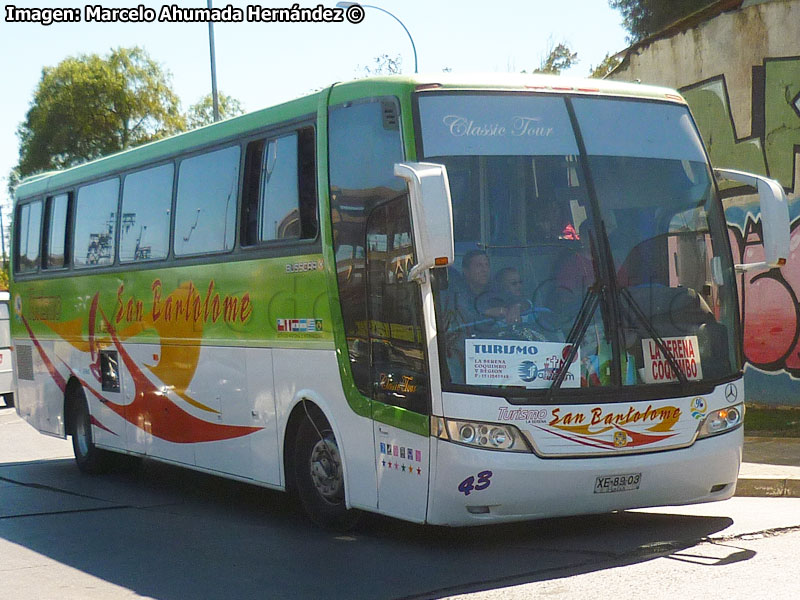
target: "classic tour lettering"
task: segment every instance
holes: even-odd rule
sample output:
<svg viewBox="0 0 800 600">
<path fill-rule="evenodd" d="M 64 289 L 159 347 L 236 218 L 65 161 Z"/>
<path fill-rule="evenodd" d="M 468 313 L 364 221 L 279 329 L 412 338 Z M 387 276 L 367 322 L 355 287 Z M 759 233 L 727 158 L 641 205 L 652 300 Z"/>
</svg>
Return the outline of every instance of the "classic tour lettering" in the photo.
<svg viewBox="0 0 800 600">
<path fill-rule="evenodd" d="M 507 136 L 518 137 L 550 137 L 555 130 L 551 127 L 547 127 L 540 124 L 541 119 L 537 117 L 530 117 L 516 116 L 511 119 L 511 126 L 507 127 L 499 123 L 477 123 L 473 120 L 459 115 L 448 115 L 443 118 L 443 122 L 452 137 L 503 137 Z"/>
<path fill-rule="evenodd" d="M 379 385 L 382 390 L 406 393 L 413 393 L 417 392 L 418 387 L 414 382 L 414 378 L 410 376 L 403 376 L 399 382 L 393 381 L 390 376 L 381 373 Z"/>
</svg>

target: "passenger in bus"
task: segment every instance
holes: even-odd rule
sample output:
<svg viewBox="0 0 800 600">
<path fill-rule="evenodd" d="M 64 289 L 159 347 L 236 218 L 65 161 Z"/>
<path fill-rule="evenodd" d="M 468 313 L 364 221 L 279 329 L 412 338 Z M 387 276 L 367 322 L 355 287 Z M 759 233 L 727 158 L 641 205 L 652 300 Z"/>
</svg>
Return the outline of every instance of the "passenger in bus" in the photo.
<svg viewBox="0 0 800 600">
<path fill-rule="evenodd" d="M 465 339 L 469 337 L 490 336 L 498 319 L 502 319 L 507 311 L 503 305 L 490 302 L 488 297 L 491 269 L 488 255 L 483 250 L 471 250 L 462 259 L 462 273 L 451 272 L 449 286 L 447 292 L 443 297 L 443 316 L 447 333 L 448 363 L 453 381 L 460 384 L 464 382 Z"/>
<path fill-rule="evenodd" d="M 508 267 L 501 270 L 494 279 L 496 285 L 491 285 L 491 267 L 487 253 L 480 250 L 472 250 L 462 258 L 462 275 L 452 271 L 449 278 L 449 288 L 443 298 L 443 314 L 447 333 L 448 363 L 454 383 L 463 382 L 465 339 L 470 338 L 491 338 L 524 339 L 532 341 L 544 341 L 548 338 L 529 317 L 534 312 L 531 301 L 524 297 L 521 274 L 516 267 Z"/>
<path fill-rule="evenodd" d="M 500 303 L 504 309 L 503 319 L 506 323 L 511 324 L 520 322 L 522 313 L 531 309 L 531 302 L 524 297 L 521 274 L 516 267 L 507 267 L 500 270 L 497 275 L 498 288 L 500 293 Z"/>
<path fill-rule="evenodd" d="M 523 296 L 521 275 L 516 267 L 505 267 L 493 279 L 493 284 L 476 286 L 470 289 L 478 290 L 476 296 L 471 300 L 474 305 L 473 321 L 494 324 L 499 321 L 509 324 L 520 323 L 522 313 L 530 310 L 532 304 Z M 479 276 L 481 283 L 485 274 L 472 272 L 468 276 Z M 481 270 L 486 266 L 473 263 L 477 269 Z M 480 262 L 485 262 L 481 259 L 476 259 Z M 460 299 L 457 304 L 461 303 Z"/>
<path fill-rule="evenodd" d="M 461 278 L 456 274 L 452 277 L 446 299 L 445 313 L 447 321 L 447 331 L 458 329 L 470 329 L 485 317 L 478 308 L 478 301 L 488 290 L 491 270 L 488 255 L 482 250 L 472 250 L 462 257 L 462 267 Z"/>
</svg>

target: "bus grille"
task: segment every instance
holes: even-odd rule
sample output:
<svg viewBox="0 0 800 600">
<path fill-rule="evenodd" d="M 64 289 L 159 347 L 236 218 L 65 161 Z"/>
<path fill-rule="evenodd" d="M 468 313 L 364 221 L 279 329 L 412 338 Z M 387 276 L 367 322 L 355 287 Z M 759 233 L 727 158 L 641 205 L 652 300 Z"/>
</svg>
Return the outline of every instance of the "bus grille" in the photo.
<svg viewBox="0 0 800 600">
<path fill-rule="evenodd" d="M 33 381 L 34 379 L 33 361 L 32 346 L 17 345 L 15 348 L 17 368 L 17 379 Z"/>
</svg>

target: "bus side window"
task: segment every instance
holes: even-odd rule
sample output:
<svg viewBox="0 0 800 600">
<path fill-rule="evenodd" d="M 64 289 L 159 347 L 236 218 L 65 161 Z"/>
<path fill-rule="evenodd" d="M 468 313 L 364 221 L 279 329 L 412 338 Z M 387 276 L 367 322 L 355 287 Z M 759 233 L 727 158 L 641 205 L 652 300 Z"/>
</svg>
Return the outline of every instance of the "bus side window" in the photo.
<svg viewBox="0 0 800 600">
<path fill-rule="evenodd" d="M 236 145 L 208 152 L 182 160 L 178 168 L 174 233 L 174 252 L 176 256 L 187 256 L 229 251 L 233 248 L 235 235 L 236 201 L 238 194 L 240 147 Z"/>
<path fill-rule="evenodd" d="M 15 263 L 17 273 L 36 272 L 40 261 L 40 254 L 42 203 L 40 199 L 26 204 L 18 206 L 15 225 L 16 235 Z"/>
<path fill-rule="evenodd" d="M 45 246 L 44 253 L 44 269 L 55 269 L 68 267 L 69 261 L 67 254 L 67 233 L 70 199 L 70 195 L 65 193 L 48 198 L 46 204 L 45 230 L 44 237 Z"/>
<path fill-rule="evenodd" d="M 115 258 L 115 233 L 119 188 L 120 183 L 118 177 L 83 186 L 78 189 L 72 256 L 76 267 L 88 267 L 114 264 Z"/>
<path fill-rule="evenodd" d="M 249 142 L 246 153 L 241 231 L 242 246 L 251 246 L 266 242 L 308 239 L 315 239 L 317 234 L 316 168 L 313 127 L 305 127 L 295 132 L 280 136 Z"/>
<path fill-rule="evenodd" d="M 371 397 L 374 391 L 370 370 L 368 347 L 366 269 L 365 259 L 366 217 L 374 207 L 394 198 L 408 195 L 405 181 L 394 175 L 394 164 L 403 160 L 403 149 L 399 126 L 399 103 L 395 98 L 383 97 L 331 107 L 329 115 L 329 168 L 332 224 L 341 307 L 353 381 L 363 396 Z"/>
<path fill-rule="evenodd" d="M 124 263 L 163 259 L 168 256 L 169 246 L 169 236 L 174 170 L 172 162 L 163 165 L 129 174 L 124 178 L 122 200 L 120 247 L 120 262 Z"/>
</svg>

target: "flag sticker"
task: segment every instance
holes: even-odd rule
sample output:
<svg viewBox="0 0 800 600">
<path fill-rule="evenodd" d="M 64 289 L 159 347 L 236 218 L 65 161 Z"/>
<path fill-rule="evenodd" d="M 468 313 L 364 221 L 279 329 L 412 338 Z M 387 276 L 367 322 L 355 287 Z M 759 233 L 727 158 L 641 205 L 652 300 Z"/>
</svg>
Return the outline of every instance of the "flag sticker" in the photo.
<svg viewBox="0 0 800 600">
<path fill-rule="evenodd" d="M 302 319 L 277 319 L 277 331 L 287 333 L 296 333 L 319 332 L 323 331 L 323 319 L 304 318 Z"/>
</svg>

